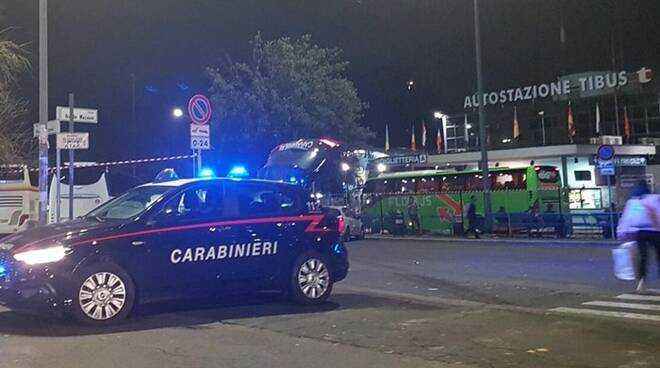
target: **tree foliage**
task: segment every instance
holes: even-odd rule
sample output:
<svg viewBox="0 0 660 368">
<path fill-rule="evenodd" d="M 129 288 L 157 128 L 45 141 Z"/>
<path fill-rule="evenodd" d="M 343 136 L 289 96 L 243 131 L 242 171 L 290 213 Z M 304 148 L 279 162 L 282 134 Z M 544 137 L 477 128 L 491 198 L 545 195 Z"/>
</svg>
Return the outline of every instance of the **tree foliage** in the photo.
<svg viewBox="0 0 660 368">
<path fill-rule="evenodd" d="M 345 77 L 348 61 L 343 60 L 339 48 L 323 48 L 313 44 L 309 35 L 296 39 L 285 37 L 265 42 L 258 33 L 253 40 L 252 58 L 249 62 L 226 62 L 217 67 L 207 69 L 212 82 L 211 91 L 215 109 L 214 114 L 219 115 L 216 143 L 220 140 L 221 152 L 246 152 L 264 154 L 279 143 L 300 138 L 332 137 L 348 144 L 359 144 L 367 141 L 374 136 L 370 130 L 360 124 L 366 105 L 359 97 L 353 82 Z"/>
<path fill-rule="evenodd" d="M 21 75 L 29 69 L 29 62 L 21 46 L 2 37 L 7 32 L 0 32 L 0 164 L 13 163 L 23 163 L 28 160 L 34 148 L 34 143 L 32 137 L 32 129 L 25 120 L 27 114 L 28 106 L 26 102 L 16 95 L 16 84 Z"/>
</svg>

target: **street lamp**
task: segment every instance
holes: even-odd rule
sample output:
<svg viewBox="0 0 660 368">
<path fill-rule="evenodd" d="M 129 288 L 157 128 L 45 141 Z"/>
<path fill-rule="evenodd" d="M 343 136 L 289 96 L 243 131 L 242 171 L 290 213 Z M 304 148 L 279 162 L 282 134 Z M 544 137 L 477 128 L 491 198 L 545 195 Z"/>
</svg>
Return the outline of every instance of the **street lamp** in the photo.
<svg viewBox="0 0 660 368">
<path fill-rule="evenodd" d="M 172 114 L 175 118 L 179 118 L 183 116 L 183 110 L 180 108 L 175 108 L 172 110 Z"/>
<path fill-rule="evenodd" d="M 376 167 L 378 172 L 381 173 L 386 171 L 387 170 L 387 166 L 385 164 L 381 163 L 378 163 Z"/>
<path fill-rule="evenodd" d="M 407 87 L 408 91 L 412 91 L 412 90 L 414 86 L 414 82 L 415 84 L 414 80 L 409 80 L 407 83 Z"/>
<path fill-rule="evenodd" d="M 442 120 L 446 115 L 439 111 L 435 111 L 434 113 L 433 111 L 433 116 L 435 119 Z"/>
</svg>

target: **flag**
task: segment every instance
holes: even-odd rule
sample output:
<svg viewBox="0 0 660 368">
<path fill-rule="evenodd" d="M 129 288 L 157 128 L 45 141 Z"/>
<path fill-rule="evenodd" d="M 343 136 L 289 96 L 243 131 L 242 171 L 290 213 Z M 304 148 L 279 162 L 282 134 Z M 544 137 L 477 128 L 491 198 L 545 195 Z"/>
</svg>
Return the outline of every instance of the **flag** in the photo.
<svg viewBox="0 0 660 368">
<path fill-rule="evenodd" d="M 599 105 L 597 102 L 596 106 L 595 115 L 596 120 L 595 121 L 595 126 L 596 134 L 599 135 L 600 135 L 600 119 L 601 121 L 600 114 Z"/>
<path fill-rule="evenodd" d="M 411 142 L 411 146 L 410 146 L 412 151 L 416 151 L 415 133 L 414 130 L 414 123 L 412 127 Z"/>
<path fill-rule="evenodd" d="M 625 135 L 627 141 L 629 141 L 631 137 L 632 133 L 632 126 L 627 113 L 627 106 L 624 105 L 624 137 Z"/>
<path fill-rule="evenodd" d="M 515 105 L 514 107 L 513 126 L 513 139 L 516 140 L 520 136 L 520 132 L 519 125 L 517 117 L 517 109 Z"/>
<path fill-rule="evenodd" d="M 568 106 L 567 126 L 568 134 L 570 143 L 573 143 L 573 138 L 575 137 L 576 133 L 571 105 L 570 100 Z"/>
<path fill-rule="evenodd" d="M 427 136 L 425 123 L 423 120 L 422 125 L 422 147 L 425 148 L 426 146 Z"/>
<path fill-rule="evenodd" d="M 386 123 L 385 132 L 385 152 L 388 152 L 390 148 L 389 137 L 389 133 L 388 126 Z"/>
<path fill-rule="evenodd" d="M 437 130 L 436 143 L 437 153 L 442 153 L 443 144 L 443 140 L 441 132 L 442 127 L 441 129 L 440 125 Z"/>
</svg>

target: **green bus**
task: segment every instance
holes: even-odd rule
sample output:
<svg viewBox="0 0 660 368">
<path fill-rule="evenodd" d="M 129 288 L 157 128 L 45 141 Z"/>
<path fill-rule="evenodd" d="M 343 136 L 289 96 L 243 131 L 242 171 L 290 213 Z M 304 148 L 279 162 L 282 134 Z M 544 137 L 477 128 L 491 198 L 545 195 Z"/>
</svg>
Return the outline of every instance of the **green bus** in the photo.
<svg viewBox="0 0 660 368">
<path fill-rule="evenodd" d="M 367 180 L 362 192 L 362 217 L 365 228 L 374 232 L 386 231 L 392 233 L 412 230 L 416 232 L 448 235 L 462 233 L 467 223 L 463 215 L 465 206 L 474 195 L 478 215 L 483 216 L 484 211 L 483 184 L 481 172 L 474 170 L 420 170 L 402 172 L 382 173 Z M 553 166 L 529 166 L 518 168 L 497 167 L 490 169 L 492 206 L 495 222 L 509 214 L 535 212 L 539 213 L 560 212 L 567 206 L 562 206 L 559 169 Z"/>
</svg>

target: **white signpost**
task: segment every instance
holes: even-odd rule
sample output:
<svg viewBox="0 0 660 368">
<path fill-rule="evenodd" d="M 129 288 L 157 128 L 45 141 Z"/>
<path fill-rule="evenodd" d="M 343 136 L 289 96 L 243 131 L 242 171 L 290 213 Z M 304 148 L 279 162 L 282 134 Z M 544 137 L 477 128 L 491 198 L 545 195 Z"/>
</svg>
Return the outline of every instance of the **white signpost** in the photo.
<svg viewBox="0 0 660 368">
<path fill-rule="evenodd" d="M 210 150 L 210 130 L 209 123 L 212 113 L 211 103 L 207 97 L 198 93 L 190 99 L 188 105 L 188 114 L 191 121 L 191 149 L 197 153 L 197 170 L 200 171 L 202 164 L 202 150 Z"/>
<path fill-rule="evenodd" d="M 73 122 L 84 123 L 98 123 L 98 110 L 94 109 L 80 108 L 74 108 Z M 56 111 L 56 120 L 63 121 L 70 121 L 70 108 L 68 107 L 57 106 Z"/>
<path fill-rule="evenodd" d="M 196 150 L 210 150 L 210 129 L 209 125 L 200 125 L 194 123 L 190 125 L 191 149 Z"/>
<path fill-rule="evenodd" d="M 81 123 L 98 124 L 98 109 L 80 108 L 75 107 L 73 93 L 69 93 L 69 106 L 56 106 L 56 120 L 48 123 L 48 134 L 56 134 L 56 176 L 57 180 L 56 193 L 56 222 L 60 222 L 61 192 L 61 149 L 69 150 L 69 166 L 68 170 L 69 192 L 69 219 L 73 220 L 74 192 L 75 182 L 74 178 L 75 172 L 74 150 L 85 149 L 89 149 L 89 133 L 75 133 L 74 123 Z M 69 133 L 61 133 L 60 122 L 67 121 L 69 125 Z"/>
<path fill-rule="evenodd" d="M 58 133 L 57 136 L 57 149 L 76 150 L 89 148 L 89 133 Z"/>
</svg>

